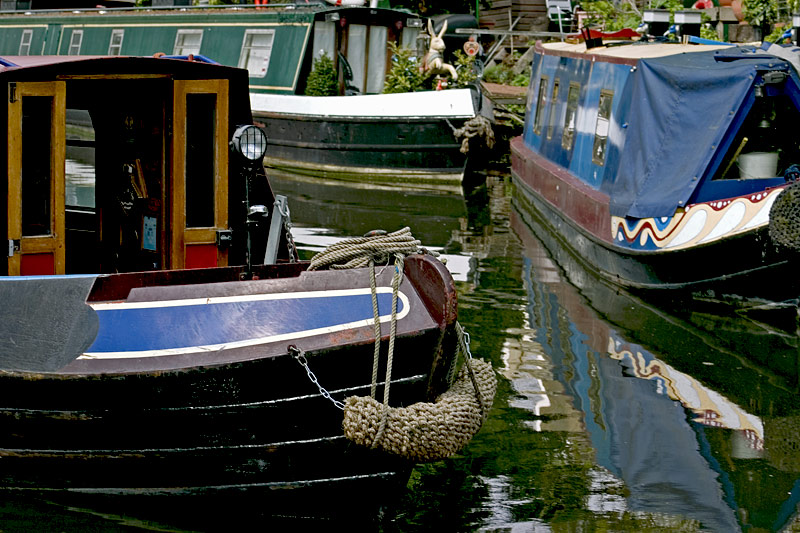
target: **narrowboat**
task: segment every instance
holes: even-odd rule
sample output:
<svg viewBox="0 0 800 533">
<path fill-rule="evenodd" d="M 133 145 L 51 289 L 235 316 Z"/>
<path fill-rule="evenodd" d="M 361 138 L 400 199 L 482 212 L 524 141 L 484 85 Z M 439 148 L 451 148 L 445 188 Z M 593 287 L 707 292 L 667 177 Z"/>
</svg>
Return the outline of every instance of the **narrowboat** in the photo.
<svg viewBox="0 0 800 533">
<path fill-rule="evenodd" d="M 2 173 L 7 193 L 0 229 L 6 236 L 7 256 L 0 268 L 0 430 L 1 492 L 58 496 L 240 495 L 257 492 L 260 510 L 313 513 L 326 507 L 337 512 L 357 503 L 362 514 L 405 485 L 415 460 L 357 444 L 344 436 L 342 404 L 347 398 L 380 394 L 391 385 L 390 408 L 432 401 L 450 388 L 457 342 L 455 285 L 444 265 L 429 254 L 408 253 L 396 281 L 394 269 L 380 269 L 372 291 L 368 268 L 310 270 L 293 249 L 284 197 L 274 197 L 261 162 L 267 141 L 251 120 L 247 70 L 199 61 L 146 57 L 22 56 L 2 58 L 0 78 L 7 89 Z M 381 384 L 370 383 L 377 357 Z M 386 365 L 390 353 L 397 354 L 390 372 Z"/>
<path fill-rule="evenodd" d="M 338 178 L 398 182 L 459 184 L 468 158 L 455 132 L 482 112 L 491 118 L 491 111 L 476 87 L 395 95 L 381 94 L 393 59 L 388 42 L 425 53 L 426 20 L 413 13 L 350 2 L 340 5 L 314 2 L 187 6 L 165 0 L 147 8 L 97 7 L 95 2 L 73 2 L 85 8 L 27 9 L 0 11 L 0 55 L 121 55 L 142 56 L 160 54 L 181 56 L 201 55 L 222 64 L 247 68 L 252 110 L 256 123 L 269 132 L 270 141 L 265 164 L 271 167 Z M 338 97 L 304 97 L 309 76 L 322 54 L 332 60 L 338 79 Z M 455 34 L 455 27 L 478 26 L 473 16 L 452 15 L 445 40 L 448 54 L 461 47 L 467 36 Z"/>
<path fill-rule="evenodd" d="M 511 141 L 514 201 L 519 210 L 542 221 L 582 261 L 604 279 L 634 290 L 684 289 L 687 293 L 787 300 L 797 297 L 798 246 L 795 217 L 799 153 L 793 125 L 798 117 L 800 91 L 795 50 L 768 44 L 762 47 L 658 42 L 654 40 L 607 43 L 593 39 L 589 43 L 536 43 L 523 135 Z"/>
</svg>

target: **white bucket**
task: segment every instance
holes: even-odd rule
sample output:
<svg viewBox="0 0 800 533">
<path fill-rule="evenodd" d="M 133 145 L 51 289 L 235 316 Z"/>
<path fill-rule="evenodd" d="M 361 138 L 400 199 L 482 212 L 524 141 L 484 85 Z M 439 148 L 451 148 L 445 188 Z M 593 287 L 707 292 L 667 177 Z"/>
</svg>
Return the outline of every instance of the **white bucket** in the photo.
<svg viewBox="0 0 800 533">
<path fill-rule="evenodd" d="M 778 152 L 751 152 L 749 153 L 740 154 L 737 160 L 741 178 L 745 179 L 752 178 L 772 178 L 776 176 L 777 172 L 778 156 Z"/>
</svg>

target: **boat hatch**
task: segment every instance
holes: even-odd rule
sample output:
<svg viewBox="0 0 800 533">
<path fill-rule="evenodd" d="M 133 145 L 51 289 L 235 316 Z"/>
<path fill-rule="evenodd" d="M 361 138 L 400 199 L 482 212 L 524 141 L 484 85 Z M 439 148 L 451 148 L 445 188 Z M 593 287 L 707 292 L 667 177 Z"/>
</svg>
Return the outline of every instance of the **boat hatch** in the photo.
<svg viewBox="0 0 800 533">
<path fill-rule="evenodd" d="M 35 275 L 91 273 L 225 266 L 228 262 L 228 248 L 219 236 L 228 230 L 228 79 L 174 80 L 167 74 L 127 76 L 71 75 L 50 81 L 10 82 L 7 109 L 7 231 L 9 251 L 4 273 L 8 275 Z"/>
<path fill-rule="evenodd" d="M 711 178 L 704 181 L 690 201 L 694 203 L 735 196 L 762 190 L 766 187 L 781 185 L 785 182 L 784 174 L 795 166 L 800 173 L 800 148 L 795 141 L 795 128 L 800 119 L 798 108 L 800 101 L 796 84 L 786 71 L 765 71 L 757 76 L 752 90 L 741 107 L 739 113 L 719 151 L 711 162 L 707 174 Z"/>
</svg>

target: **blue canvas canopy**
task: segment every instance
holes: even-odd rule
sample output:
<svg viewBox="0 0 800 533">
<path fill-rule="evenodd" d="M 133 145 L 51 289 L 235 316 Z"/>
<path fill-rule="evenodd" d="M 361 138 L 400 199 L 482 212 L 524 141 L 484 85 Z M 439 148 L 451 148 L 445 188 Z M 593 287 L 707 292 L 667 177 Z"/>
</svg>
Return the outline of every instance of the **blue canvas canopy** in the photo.
<svg viewBox="0 0 800 533">
<path fill-rule="evenodd" d="M 678 207 L 685 205 L 699 183 L 708 164 L 727 133 L 739 109 L 752 89 L 758 71 L 773 70 L 789 71 L 797 79 L 788 62 L 755 48 L 732 47 L 722 50 L 687 53 L 640 60 L 630 78 L 623 93 L 618 117 L 627 137 L 620 151 L 610 150 L 607 162 L 606 180 L 600 188 L 611 197 L 611 215 L 639 218 L 671 216 Z"/>
</svg>

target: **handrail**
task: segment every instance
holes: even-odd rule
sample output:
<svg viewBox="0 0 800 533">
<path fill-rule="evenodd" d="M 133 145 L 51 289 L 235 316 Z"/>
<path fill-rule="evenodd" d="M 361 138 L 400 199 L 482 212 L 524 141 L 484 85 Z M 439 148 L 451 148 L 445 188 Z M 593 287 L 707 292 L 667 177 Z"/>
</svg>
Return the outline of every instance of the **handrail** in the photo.
<svg viewBox="0 0 800 533">
<path fill-rule="evenodd" d="M 314 0 L 306 2 L 282 3 L 261 4 L 257 5 L 253 4 L 220 5 L 164 6 L 129 7 L 77 8 L 34 9 L 14 10 L 0 10 L 0 14 L 16 14 L 20 15 L 41 14 L 72 13 L 95 13 L 120 12 L 178 11 L 211 10 L 224 10 L 239 11 L 273 9 L 285 8 L 290 9 L 300 9 L 314 7 L 332 7 L 318 0 Z"/>
</svg>

